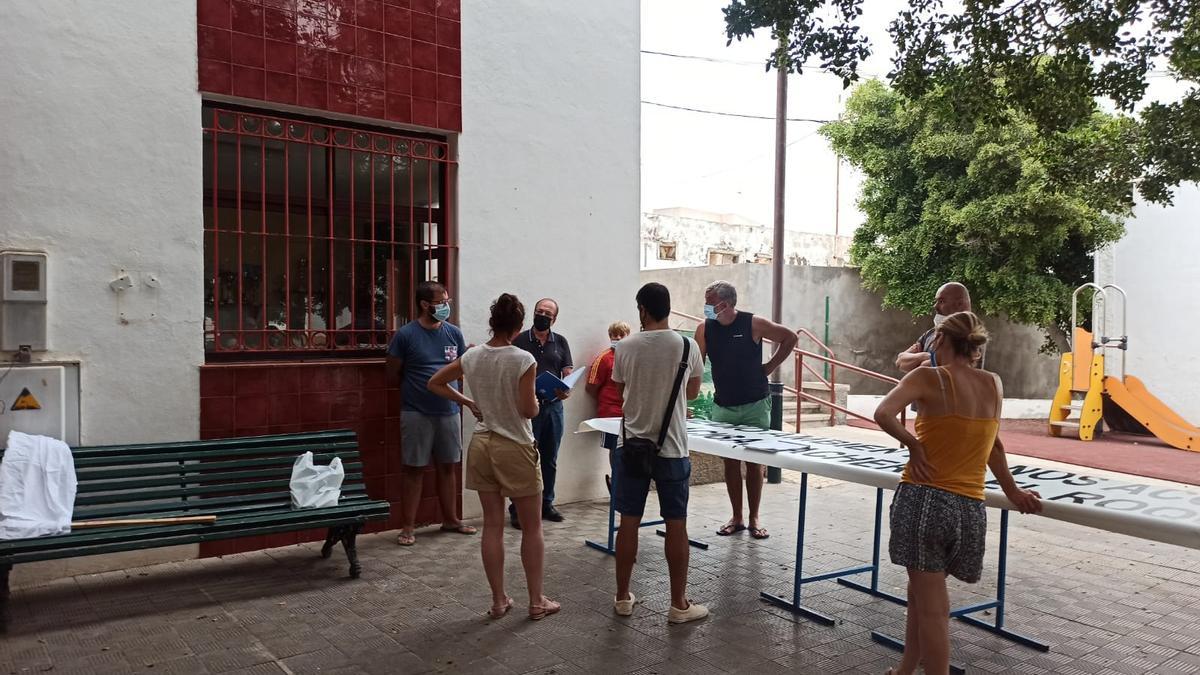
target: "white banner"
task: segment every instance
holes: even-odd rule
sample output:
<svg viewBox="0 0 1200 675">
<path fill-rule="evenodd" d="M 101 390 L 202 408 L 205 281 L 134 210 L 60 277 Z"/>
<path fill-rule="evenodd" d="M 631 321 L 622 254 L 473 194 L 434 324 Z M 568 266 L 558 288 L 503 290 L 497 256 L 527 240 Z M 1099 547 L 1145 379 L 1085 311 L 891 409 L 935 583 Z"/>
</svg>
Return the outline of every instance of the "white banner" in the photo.
<svg viewBox="0 0 1200 675">
<path fill-rule="evenodd" d="M 1025 464 L 1009 466 L 1020 486 L 1038 491 L 1044 498 L 1042 516 L 1149 540 L 1200 549 L 1200 490 L 1150 485 Z M 728 425 L 702 420 L 688 419 L 689 450 L 878 487 L 894 490 L 908 458 L 907 449 Z M 584 421 L 578 431 L 619 434 L 620 418 L 600 418 Z M 1013 508 L 989 473 L 986 495 L 986 505 L 996 508 Z"/>
</svg>

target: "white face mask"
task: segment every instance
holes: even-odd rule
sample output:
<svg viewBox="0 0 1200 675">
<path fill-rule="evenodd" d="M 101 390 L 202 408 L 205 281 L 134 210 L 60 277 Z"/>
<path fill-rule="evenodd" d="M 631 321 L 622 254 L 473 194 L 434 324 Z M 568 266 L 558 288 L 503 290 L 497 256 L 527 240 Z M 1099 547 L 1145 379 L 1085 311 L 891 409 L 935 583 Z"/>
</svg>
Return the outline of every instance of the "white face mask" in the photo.
<svg viewBox="0 0 1200 675">
<path fill-rule="evenodd" d="M 933 323 L 934 327 L 938 327 L 948 318 L 947 315 L 939 314 L 935 314 L 933 318 Z"/>
</svg>

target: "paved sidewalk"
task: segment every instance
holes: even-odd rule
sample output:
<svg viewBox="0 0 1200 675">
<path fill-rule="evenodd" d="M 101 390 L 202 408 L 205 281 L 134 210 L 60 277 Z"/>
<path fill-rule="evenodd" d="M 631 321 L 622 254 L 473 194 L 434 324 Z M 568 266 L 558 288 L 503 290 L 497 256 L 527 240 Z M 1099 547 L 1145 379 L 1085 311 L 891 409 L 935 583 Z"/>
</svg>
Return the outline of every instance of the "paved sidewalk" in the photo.
<svg viewBox="0 0 1200 675">
<path fill-rule="evenodd" d="M 565 524 L 547 523 L 547 593 L 563 602 L 563 613 L 536 623 L 525 620 L 517 531 L 507 532 L 510 591 L 518 603 L 511 615 L 494 623 L 483 616 L 490 600 L 478 556 L 478 538 L 422 531 L 414 548 L 396 547 L 393 534 L 360 537 L 363 579 L 348 580 L 342 552 L 322 561 L 314 544 L 88 576 L 13 591 L 9 634 L 0 639 L 0 673 L 427 673 L 677 673 L 720 672 L 881 673 L 898 657 L 869 639 L 872 628 L 902 635 L 903 609 L 826 581 L 807 587 L 810 606 L 842 619 L 834 628 L 819 627 L 759 602 L 759 590 L 789 594 L 795 541 L 796 476 L 789 474 L 784 484 L 767 487 L 763 520 L 773 534 L 767 541 L 715 536 L 712 531 L 727 517 L 728 505 L 722 484 L 693 488 L 691 532 L 712 547 L 692 554 L 691 596 L 712 608 L 712 618 L 695 624 L 667 627 L 667 580 L 660 539 L 645 528 L 633 590 L 645 601 L 630 620 L 611 614 L 613 559 L 583 546 L 583 539 L 603 537 L 608 505 L 602 502 L 567 505 Z M 953 658 L 973 672 L 1066 673 L 1200 673 L 1200 551 L 1142 541 L 1033 517 L 1012 517 L 1008 621 L 1010 627 L 1053 644 L 1047 655 L 1021 647 L 960 623 L 952 623 Z M 869 556 L 873 489 L 824 479 L 811 479 L 807 573 L 858 564 Z M 954 604 L 983 599 L 994 590 L 997 517 L 991 511 L 992 533 L 984 581 L 975 588 L 952 582 Z M 887 565 L 884 584 L 900 593 L 903 571 Z"/>
</svg>

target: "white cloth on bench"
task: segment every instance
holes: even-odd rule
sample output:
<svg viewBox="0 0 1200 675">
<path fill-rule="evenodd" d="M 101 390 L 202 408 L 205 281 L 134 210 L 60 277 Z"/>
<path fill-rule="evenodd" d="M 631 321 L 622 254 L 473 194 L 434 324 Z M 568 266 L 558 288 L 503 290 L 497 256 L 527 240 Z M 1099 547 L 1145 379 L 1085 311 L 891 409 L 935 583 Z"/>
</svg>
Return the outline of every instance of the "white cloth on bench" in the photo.
<svg viewBox="0 0 1200 675">
<path fill-rule="evenodd" d="M 77 480 L 71 451 L 65 443 L 53 438 L 10 431 L 3 459 L 0 463 L 0 539 L 22 539 L 69 532 L 77 488 Z"/>
</svg>

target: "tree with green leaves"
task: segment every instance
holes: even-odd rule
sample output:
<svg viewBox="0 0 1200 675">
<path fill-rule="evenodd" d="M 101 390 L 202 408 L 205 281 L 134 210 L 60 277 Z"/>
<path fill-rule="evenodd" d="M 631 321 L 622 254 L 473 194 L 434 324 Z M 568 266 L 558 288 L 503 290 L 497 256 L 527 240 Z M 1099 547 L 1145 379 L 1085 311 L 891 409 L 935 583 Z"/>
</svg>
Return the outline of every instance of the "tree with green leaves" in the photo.
<svg viewBox="0 0 1200 675">
<path fill-rule="evenodd" d="M 1143 101 L 1151 77 L 1175 78 L 1181 95 L 1141 106 L 1135 131 L 1128 139 L 1137 155 L 1137 189 L 1146 200 L 1169 204 L 1173 187 L 1184 181 L 1200 181 L 1200 28 L 1200 0 L 964 0 L 956 11 L 947 10 L 942 0 L 913 0 L 888 26 L 897 51 L 888 78 L 898 92 L 916 100 L 935 89 L 959 100 L 964 115 L 1000 126 L 1012 109 L 1020 112 L 1044 134 L 1063 133 L 1086 123 L 1093 113 L 1096 99 L 1107 99 L 1118 111 L 1133 112 Z M 798 74 L 811 65 L 840 77 L 847 86 L 858 79 L 857 67 L 870 54 L 870 46 L 858 28 L 863 16 L 863 0 L 732 0 L 724 10 L 729 41 L 749 37 L 759 30 L 769 30 L 774 38 L 786 37 L 786 61 L 771 53 L 767 68 L 781 64 Z"/>
<path fill-rule="evenodd" d="M 844 118 L 820 129 L 836 151 L 865 175 L 859 205 L 867 219 L 855 234 L 850 256 L 860 267 L 865 287 L 883 292 L 885 305 L 924 312 L 940 283 L 956 279 L 970 287 L 978 311 L 1044 327 L 1060 341 L 1072 290 L 1092 277 L 1091 253 L 1123 235 L 1122 221 L 1132 208 L 1135 160 L 1128 139 L 1136 131 L 1132 118 L 1107 115 L 1096 110 L 1070 129 L 1046 134 L 1023 110 L 994 111 L 985 125 L 963 112 L 963 105 L 949 90 L 933 89 L 914 101 L 874 79 L 857 87 L 847 101 Z"/>
</svg>

